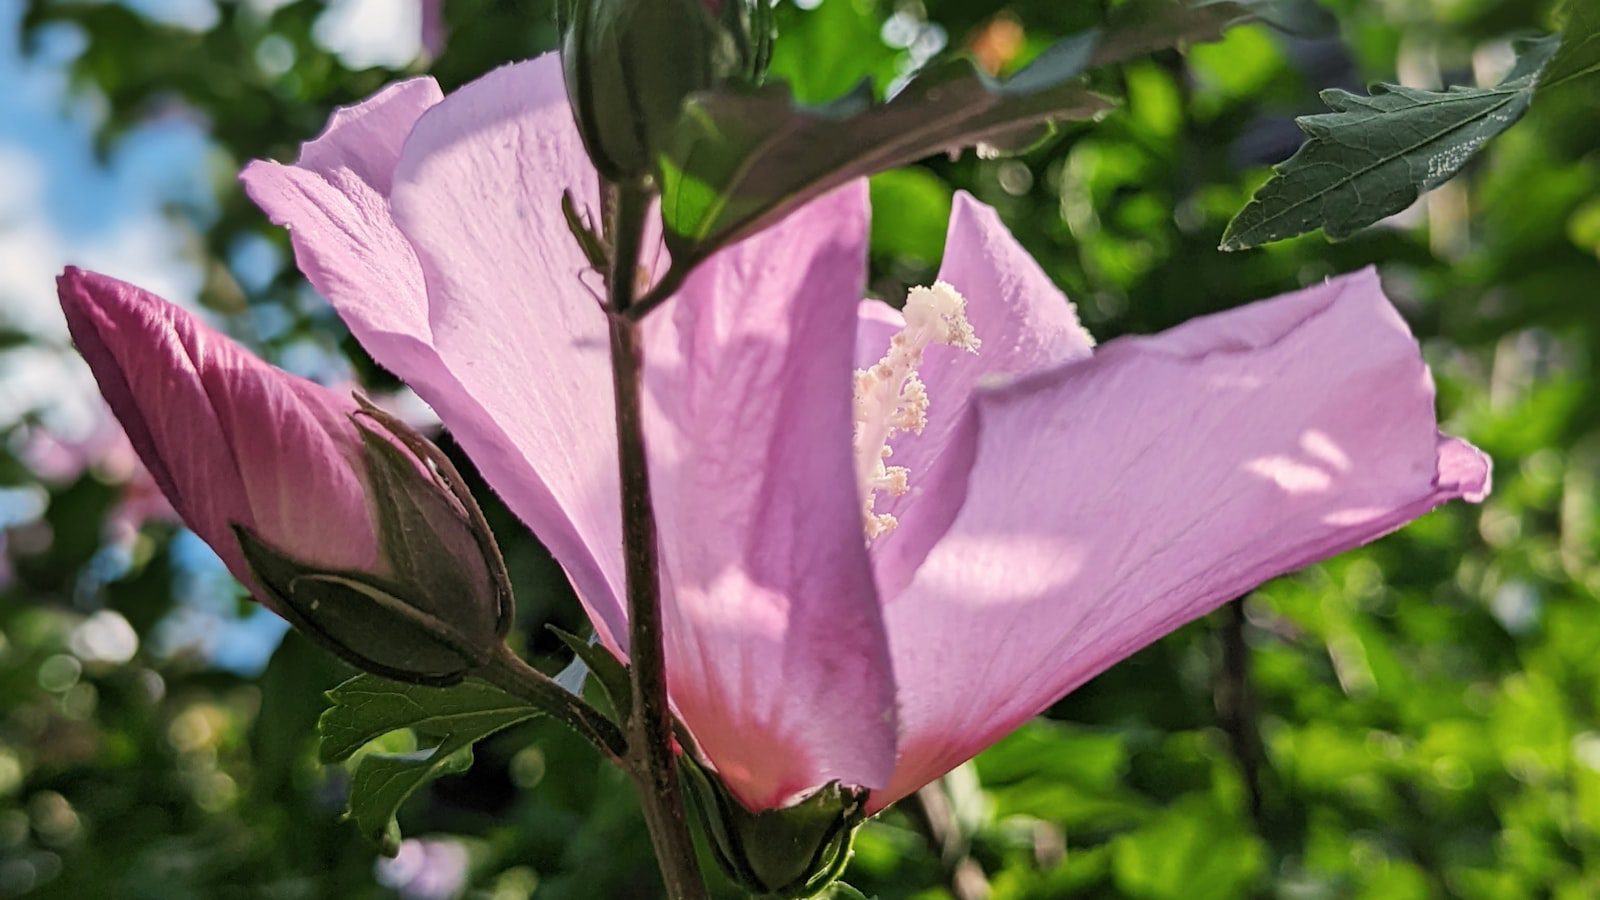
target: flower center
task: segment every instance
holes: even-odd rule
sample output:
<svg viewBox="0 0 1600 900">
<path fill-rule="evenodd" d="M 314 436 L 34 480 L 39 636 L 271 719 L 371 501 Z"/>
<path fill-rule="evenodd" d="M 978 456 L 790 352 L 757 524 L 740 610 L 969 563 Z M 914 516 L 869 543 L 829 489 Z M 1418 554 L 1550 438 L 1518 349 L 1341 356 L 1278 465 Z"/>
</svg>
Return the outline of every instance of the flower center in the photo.
<svg viewBox="0 0 1600 900">
<path fill-rule="evenodd" d="M 966 300 L 953 286 L 941 281 L 930 287 L 912 288 L 904 308 L 905 327 L 894 335 L 883 358 L 871 367 L 854 373 L 854 440 L 858 480 L 862 489 L 864 530 L 869 541 L 893 530 L 899 524 L 894 515 L 874 510 L 879 492 L 898 497 L 910 491 L 909 472 L 905 467 L 886 464 L 893 453 L 890 440 L 900 432 L 921 433 L 926 425 L 929 400 L 927 390 L 917 373 L 926 348 L 936 343 L 976 353 L 981 345 L 965 315 Z"/>
</svg>

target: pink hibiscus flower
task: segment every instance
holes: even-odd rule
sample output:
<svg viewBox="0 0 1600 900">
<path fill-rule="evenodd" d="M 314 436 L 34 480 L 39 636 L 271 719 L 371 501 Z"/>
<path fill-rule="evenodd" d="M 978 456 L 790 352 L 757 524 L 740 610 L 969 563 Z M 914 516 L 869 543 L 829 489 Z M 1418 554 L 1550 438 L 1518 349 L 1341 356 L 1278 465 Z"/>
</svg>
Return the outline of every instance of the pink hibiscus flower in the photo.
<svg viewBox="0 0 1600 900">
<path fill-rule="evenodd" d="M 1118 660 L 1269 578 L 1369 541 L 1452 498 L 1480 499 L 1488 489 L 1489 461 L 1467 443 L 1437 433 L 1431 380 L 1415 342 L 1371 271 L 1096 350 L 1066 300 L 985 206 L 958 196 L 940 285 L 912 294 L 904 315 L 875 300 L 863 303 L 868 225 L 867 190 L 857 182 L 807 206 L 778 226 L 717 255 L 646 326 L 646 430 L 660 535 L 667 671 L 673 706 L 726 786 L 751 810 L 779 807 L 830 781 L 870 789 L 875 811 L 947 771 Z M 492 485 L 563 564 L 605 645 L 627 656 L 623 566 L 607 323 L 593 290 L 598 283 L 561 214 L 562 192 L 596 209 L 598 180 L 574 129 L 557 58 L 550 56 L 495 71 L 446 98 L 429 78 L 406 81 L 338 114 L 292 165 L 253 163 L 243 175 L 250 196 L 291 232 L 299 265 L 373 356 L 429 401 Z"/>
</svg>

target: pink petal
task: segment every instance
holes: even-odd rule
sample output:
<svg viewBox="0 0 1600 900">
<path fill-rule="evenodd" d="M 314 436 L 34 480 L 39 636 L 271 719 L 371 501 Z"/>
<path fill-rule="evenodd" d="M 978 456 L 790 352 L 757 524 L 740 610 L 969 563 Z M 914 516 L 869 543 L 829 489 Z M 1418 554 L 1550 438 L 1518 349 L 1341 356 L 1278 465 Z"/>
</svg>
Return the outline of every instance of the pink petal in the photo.
<svg viewBox="0 0 1600 900">
<path fill-rule="evenodd" d="M 616 649 L 627 639 L 615 586 L 596 558 L 618 573 L 615 501 L 595 499 L 615 486 L 615 475 L 596 474 L 607 482 L 591 488 L 572 480 L 573 465 L 614 457 L 614 448 L 596 457 L 601 441 L 558 448 L 567 411 L 582 408 L 572 433 L 583 434 L 582 420 L 606 430 L 603 443 L 610 445 L 609 380 L 597 396 L 596 379 L 607 378 L 603 357 L 570 368 L 540 348 L 571 349 L 561 332 L 563 318 L 599 314 L 575 280 L 546 271 L 537 279 L 493 285 L 486 306 L 454 280 L 433 272 L 432 291 L 411 236 L 446 268 L 459 264 L 495 273 L 508 246 L 522 258 L 542 242 L 568 276 L 581 262 L 558 209 L 562 189 L 573 185 L 592 205 L 594 176 L 583 158 L 565 100 L 558 59 L 554 54 L 492 73 L 441 102 L 432 79 L 416 79 L 388 88 L 363 105 L 336 113 L 323 137 L 305 147 L 298 166 L 253 162 L 243 175 L 247 191 L 274 221 L 291 228 L 299 267 L 338 310 L 352 332 L 377 361 L 407 382 L 435 409 L 484 475 L 564 566 L 603 637 Z M 454 197 L 457 176 L 482 185 L 480 163 L 509 178 L 527 178 L 523 188 L 544 198 L 538 214 L 523 220 L 497 196 L 486 197 L 481 223 L 471 196 Z M 496 387 L 486 395 L 473 328 L 518 339 L 518 347 L 492 360 L 519 385 L 510 395 Z M 497 247 L 456 251 L 450 230 L 461 217 L 499 232 Z M 595 515 L 609 520 L 584 532 L 568 521 L 565 505 L 600 506 Z M 394 211 L 409 204 L 416 235 L 403 234 Z M 497 319 L 512 305 L 516 329 L 502 330 Z M 506 146 L 490 147 L 490 134 L 518 133 Z M 547 438 L 526 447 L 518 442 L 540 426 Z M 411 174 L 392 203 L 398 166 Z M 598 318 L 583 325 L 585 339 L 595 336 Z M 442 195 L 453 202 L 439 204 L 435 221 L 431 197 Z M 531 331 L 545 341 L 521 341 Z M 576 460 L 567 457 L 568 450 L 584 450 Z M 543 404 L 560 397 L 557 410 Z M 517 363 L 536 360 L 525 372 Z"/>
<path fill-rule="evenodd" d="M 953 285 L 968 301 L 967 316 L 983 345 L 977 355 L 946 346 L 929 347 L 919 372 L 931 398 L 927 425 L 921 435 L 902 434 L 893 438 L 894 464 L 910 469 L 912 489 L 904 498 L 880 498 L 879 511 L 893 514 L 900 520 L 898 529 L 873 541 L 872 554 L 880 589 L 889 597 L 902 590 L 962 506 L 975 443 L 967 403 L 980 382 L 988 384 L 1091 355 L 1093 342 L 1077 318 L 1075 308 L 1014 238 L 994 210 L 964 192 L 956 194 L 948 231 L 946 257 L 938 278 Z M 864 306 L 858 365 L 874 363 L 887 348 L 887 335 L 871 350 L 871 343 L 890 327 L 900 325 L 870 303 Z"/>
<path fill-rule="evenodd" d="M 862 301 L 858 308 L 854 365 L 857 370 L 871 367 L 883 357 L 893 335 L 904 327 L 904 317 L 899 310 L 883 301 L 870 298 Z"/>
<path fill-rule="evenodd" d="M 230 525 L 246 525 L 299 560 L 338 569 L 373 569 L 378 557 L 365 490 L 354 468 L 360 441 L 346 415 L 355 407 L 353 400 L 271 367 L 181 309 L 129 284 L 69 267 L 58 283 L 60 299 L 75 343 L 152 477 L 187 524 L 214 548 L 238 579 L 253 584 Z"/>
<path fill-rule="evenodd" d="M 647 321 L 648 437 L 663 558 L 669 681 L 675 706 L 730 790 L 752 809 L 774 808 L 834 779 L 850 785 L 882 786 L 893 764 L 895 738 L 892 675 L 865 543 L 851 447 L 851 342 L 864 279 L 868 192 L 861 181 L 808 205 L 780 225 L 714 257 L 657 317 Z"/>
<path fill-rule="evenodd" d="M 293 166 L 257 161 L 247 166 L 241 177 L 248 194 L 273 222 L 290 229 L 297 263 L 316 289 L 331 301 L 358 340 L 378 362 L 419 388 L 452 382 L 431 349 L 428 298 L 420 266 L 409 242 L 393 223 L 387 202 L 400 149 L 419 117 L 442 98 L 433 79 L 419 78 L 390 86 L 362 104 L 335 112 L 322 136 L 302 146 L 301 160 Z"/>
<path fill-rule="evenodd" d="M 570 190 L 580 207 L 598 208 L 597 181 L 572 122 L 558 56 L 552 54 L 500 69 L 457 91 L 423 115 L 413 129 L 395 173 L 390 205 L 395 221 L 414 247 L 426 282 L 430 348 L 455 385 L 454 391 L 411 383 L 436 410 L 490 483 L 563 564 L 603 639 L 615 650 L 625 649 L 619 502 L 606 321 L 595 292 L 599 285 L 560 210 L 563 192 Z"/>
<path fill-rule="evenodd" d="M 329 177 L 340 171 L 348 171 L 383 197 L 390 193 L 394 171 L 407 137 L 420 116 L 443 99 L 443 93 L 431 77 L 420 77 L 388 85 L 363 103 L 336 110 L 320 136 L 302 145 L 297 167 Z"/>
<path fill-rule="evenodd" d="M 1159 336 L 1116 341 L 1085 362 L 1060 367 L 980 397 L 977 459 L 966 504 L 909 588 L 886 609 L 900 691 L 903 739 L 893 784 L 873 801 L 879 808 L 947 771 L 1101 671 L 1150 642 L 1273 577 L 1370 541 L 1454 497 L 1481 498 L 1489 485 L 1489 461 L 1469 445 L 1436 433 L 1432 379 L 1405 324 L 1383 295 L 1375 272 L 1368 270 L 1312 289 L 1192 322 Z"/>
</svg>

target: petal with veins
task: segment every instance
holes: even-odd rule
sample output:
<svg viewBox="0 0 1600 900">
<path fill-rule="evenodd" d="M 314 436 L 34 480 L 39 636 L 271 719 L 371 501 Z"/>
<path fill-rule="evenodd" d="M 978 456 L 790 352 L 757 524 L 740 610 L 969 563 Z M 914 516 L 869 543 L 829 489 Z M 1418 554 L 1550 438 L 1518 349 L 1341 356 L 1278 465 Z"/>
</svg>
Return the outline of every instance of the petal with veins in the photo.
<svg viewBox="0 0 1600 900">
<path fill-rule="evenodd" d="M 909 588 L 890 601 L 886 613 L 900 692 L 903 737 L 893 785 L 872 801 L 877 809 L 954 767 L 1099 672 L 1171 630 L 1278 575 L 1373 540 L 1452 498 L 1481 499 L 1489 480 L 1489 461 L 1469 445 L 1436 432 L 1433 384 L 1414 340 L 1370 270 L 1304 291 L 1191 322 L 1159 336 L 1115 341 L 1087 361 L 1068 364 L 979 396 L 976 462 L 966 503 Z"/>
<path fill-rule="evenodd" d="M 774 228 L 717 255 L 696 273 L 676 298 L 647 322 L 647 431 L 663 560 L 669 683 L 676 707 L 728 787 L 752 809 L 778 806 L 833 780 L 869 788 L 885 784 L 894 756 L 893 685 L 881 616 L 862 533 L 851 446 L 851 346 L 837 338 L 851 331 L 865 277 L 868 192 L 857 182 L 808 205 Z"/>
</svg>

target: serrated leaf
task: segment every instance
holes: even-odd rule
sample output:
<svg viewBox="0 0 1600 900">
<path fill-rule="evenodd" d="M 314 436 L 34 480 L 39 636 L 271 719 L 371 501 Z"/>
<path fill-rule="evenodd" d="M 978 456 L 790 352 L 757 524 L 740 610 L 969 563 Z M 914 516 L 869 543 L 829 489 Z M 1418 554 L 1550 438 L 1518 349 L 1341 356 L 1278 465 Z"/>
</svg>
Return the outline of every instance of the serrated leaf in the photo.
<svg viewBox="0 0 1600 900">
<path fill-rule="evenodd" d="M 662 212 L 669 247 L 681 266 L 774 223 L 802 204 L 852 180 L 936 154 L 975 145 L 1053 121 L 1090 118 L 1110 108 L 1111 103 L 1078 81 L 1095 43 L 1092 34 L 1063 42 L 1007 82 L 996 81 L 962 58 L 931 65 L 888 102 L 877 103 L 869 83 L 823 107 L 798 106 L 788 85 L 778 81 L 756 89 L 729 88 L 695 97 L 686 105 L 669 154 L 663 159 Z"/>
<path fill-rule="evenodd" d="M 372 753 L 362 758 L 351 780 L 349 806 L 346 815 L 368 839 L 377 844 L 385 855 L 393 857 L 399 850 L 400 834 L 396 818 L 398 810 L 407 798 L 426 782 L 442 776 L 464 772 L 470 768 L 473 760 L 471 746 L 478 738 L 463 736 L 451 736 L 432 749 L 403 754 Z"/>
<path fill-rule="evenodd" d="M 425 687 L 398 683 L 369 675 L 358 675 L 326 693 L 332 704 L 318 719 L 319 759 L 324 765 L 345 761 L 366 743 L 395 730 L 410 729 L 432 735 L 492 730 L 532 717 L 541 710 L 482 681 L 470 680 L 449 688 Z"/>
<path fill-rule="evenodd" d="M 1566 7 L 1566 21 L 1562 31 L 1561 46 L 1545 69 L 1537 89 L 1541 93 L 1566 84 L 1577 79 L 1600 73 L 1600 0 L 1571 0 Z"/>
<path fill-rule="evenodd" d="M 327 692 L 332 705 L 318 720 L 319 758 L 325 765 L 344 761 L 369 742 L 396 730 L 409 729 L 436 743 L 431 748 L 403 754 L 371 753 L 360 759 L 351 781 L 348 815 L 365 835 L 393 854 L 399 834 L 394 818 L 400 806 L 422 783 L 442 775 L 463 771 L 471 765 L 471 744 L 503 729 L 537 716 L 541 710 L 486 683 L 470 680 L 448 688 L 426 687 L 394 682 L 362 674 Z"/>
<path fill-rule="evenodd" d="M 1501 85 L 1490 88 L 1453 87 L 1442 92 L 1379 84 L 1367 98 L 1341 90 L 1324 91 L 1322 98 L 1335 112 L 1301 118 L 1296 122 L 1310 138 L 1294 156 L 1274 169 L 1274 174 L 1230 224 L 1222 243 L 1223 250 L 1239 250 L 1322 229 L 1330 239 L 1340 239 L 1410 206 L 1423 193 L 1451 179 L 1486 144 L 1521 118 L 1530 104 L 1542 69 L 1556 48 L 1556 37 L 1527 44 L 1516 68 Z"/>
</svg>

